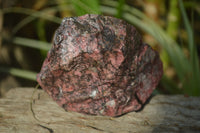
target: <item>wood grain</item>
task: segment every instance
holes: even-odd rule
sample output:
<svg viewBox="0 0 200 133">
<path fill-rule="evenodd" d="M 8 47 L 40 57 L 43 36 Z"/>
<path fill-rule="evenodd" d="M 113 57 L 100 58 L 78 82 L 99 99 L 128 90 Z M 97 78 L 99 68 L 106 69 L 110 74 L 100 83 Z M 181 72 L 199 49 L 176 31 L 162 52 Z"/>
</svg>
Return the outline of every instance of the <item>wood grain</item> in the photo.
<svg viewBox="0 0 200 133">
<path fill-rule="evenodd" d="M 33 109 L 35 113 L 36 118 L 40 120 L 40 122 L 34 119 L 33 115 L 30 108 L 30 100 L 34 89 L 32 88 L 17 88 L 9 91 L 6 96 L 0 99 L 0 133 L 66 133 L 147 133 L 168 132 L 195 133 L 200 132 L 200 97 L 185 97 L 182 95 L 175 95 L 171 96 L 163 95 L 157 95 L 151 98 L 149 102 L 144 107 L 141 111 L 137 112 L 132 112 L 119 117 L 111 118 L 113 117 L 97 116 L 93 116 L 85 115 L 73 112 L 66 112 L 61 108 L 42 90 L 37 90 L 34 96 L 34 100 Z"/>
</svg>

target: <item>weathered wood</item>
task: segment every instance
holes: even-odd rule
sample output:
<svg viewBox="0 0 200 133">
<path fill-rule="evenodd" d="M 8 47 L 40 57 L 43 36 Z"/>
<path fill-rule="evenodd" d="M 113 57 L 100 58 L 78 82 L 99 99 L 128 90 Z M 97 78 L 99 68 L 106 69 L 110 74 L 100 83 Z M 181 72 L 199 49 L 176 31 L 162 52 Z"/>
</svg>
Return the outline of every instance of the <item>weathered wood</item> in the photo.
<svg viewBox="0 0 200 133">
<path fill-rule="evenodd" d="M 46 94 L 43 90 L 38 90 L 34 96 L 35 101 L 33 105 L 33 109 L 37 118 L 43 122 L 39 122 L 34 119 L 30 109 L 30 99 L 33 92 L 33 88 L 17 88 L 11 90 L 7 93 L 6 97 L 0 99 L 0 133 L 13 133 L 17 132 L 22 133 L 69 133 L 103 133 L 101 132 L 110 133 L 130 133 L 169 132 L 186 132 L 184 133 L 193 132 L 200 132 L 200 97 L 185 97 L 181 95 L 168 96 L 164 95 L 158 95 L 153 97 L 150 101 L 141 111 L 137 112 L 132 112 L 127 114 L 120 117 L 114 118 L 102 116 L 95 116 L 83 115 L 78 113 L 70 112 L 66 112 L 61 108 L 53 101 Z"/>
</svg>

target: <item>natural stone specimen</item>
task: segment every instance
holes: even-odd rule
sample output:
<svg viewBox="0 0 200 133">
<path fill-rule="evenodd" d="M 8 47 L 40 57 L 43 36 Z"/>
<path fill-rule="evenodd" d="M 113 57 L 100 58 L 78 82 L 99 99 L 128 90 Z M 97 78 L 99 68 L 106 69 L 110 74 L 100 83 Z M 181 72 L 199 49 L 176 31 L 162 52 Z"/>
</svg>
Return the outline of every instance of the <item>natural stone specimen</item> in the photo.
<svg viewBox="0 0 200 133">
<path fill-rule="evenodd" d="M 118 116 L 131 111 L 135 111 L 139 110 L 149 97 L 161 78 L 163 72 L 162 63 L 157 52 L 156 52 L 148 45 L 142 42 L 141 37 L 133 26 L 119 19 L 107 16 L 95 15 L 85 15 L 80 17 L 64 18 L 60 26 L 56 31 L 53 46 L 49 52 L 43 64 L 41 71 L 37 76 L 37 80 L 41 87 L 62 107 L 67 111 L 74 111 L 86 114 L 97 115 Z"/>
</svg>

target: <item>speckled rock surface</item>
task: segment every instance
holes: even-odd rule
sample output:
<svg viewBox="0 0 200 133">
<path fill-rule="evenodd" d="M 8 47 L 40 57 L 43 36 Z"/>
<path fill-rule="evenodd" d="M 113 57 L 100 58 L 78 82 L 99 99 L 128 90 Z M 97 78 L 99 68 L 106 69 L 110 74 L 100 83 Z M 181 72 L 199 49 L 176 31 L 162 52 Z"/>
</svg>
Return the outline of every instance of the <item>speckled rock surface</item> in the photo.
<svg viewBox="0 0 200 133">
<path fill-rule="evenodd" d="M 56 31 L 54 39 L 54 43 L 43 64 L 41 71 L 37 76 L 37 80 L 41 87 L 62 107 L 67 111 L 73 111 L 93 115 L 97 115 L 118 116 L 131 111 L 135 111 L 139 110 L 152 93 L 161 78 L 163 71 L 162 66 L 162 62 L 160 61 L 158 53 L 153 50 L 150 46 L 142 42 L 141 37 L 133 26 L 121 20 L 112 17 L 96 15 L 85 15 L 80 17 L 64 18 L 60 26 Z"/>
</svg>

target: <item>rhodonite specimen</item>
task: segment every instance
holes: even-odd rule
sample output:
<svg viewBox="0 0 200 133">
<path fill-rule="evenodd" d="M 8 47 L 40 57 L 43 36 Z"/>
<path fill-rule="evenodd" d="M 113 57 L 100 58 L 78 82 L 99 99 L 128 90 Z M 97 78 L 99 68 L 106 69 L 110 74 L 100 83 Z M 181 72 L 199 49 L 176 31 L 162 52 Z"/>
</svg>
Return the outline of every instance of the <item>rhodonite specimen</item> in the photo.
<svg viewBox="0 0 200 133">
<path fill-rule="evenodd" d="M 62 107 L 67 111 L 73 111 L 93 115 L 97 115 L 118 116 L 133 111 L 138 111 L 149 97 L 161 78 L 163 72 L 162 63 L 157 52 L 153 50 L 150 46 L 142 42 L 141 37 L 134 27 L 122 20 L 113 17 L 97 15 L 83 15 L 85 16 L 64 18 L 59 28 L 56 30 L 54 38 L 54 43 L 45 60 L 41 69 L 41 71 L 37 76 L 37 80 L 41 87 Z"/>
</svg>

